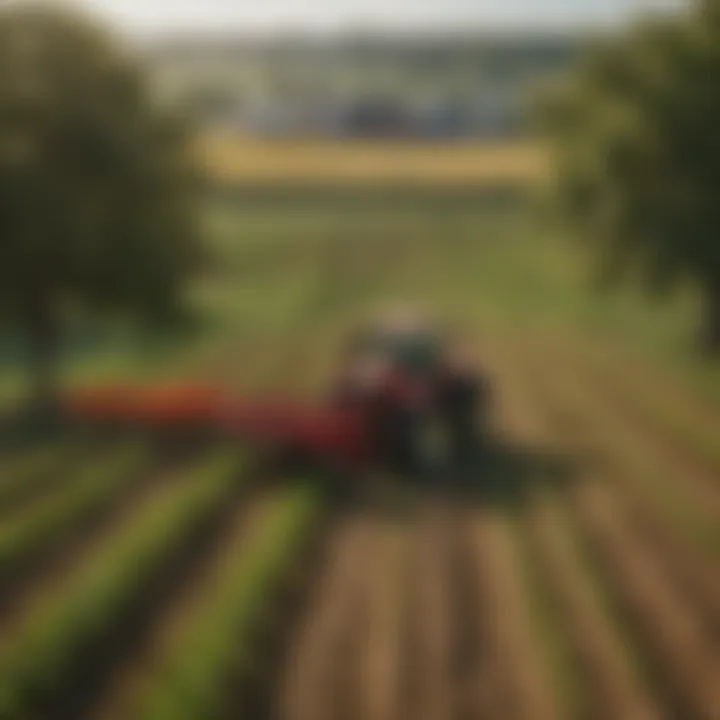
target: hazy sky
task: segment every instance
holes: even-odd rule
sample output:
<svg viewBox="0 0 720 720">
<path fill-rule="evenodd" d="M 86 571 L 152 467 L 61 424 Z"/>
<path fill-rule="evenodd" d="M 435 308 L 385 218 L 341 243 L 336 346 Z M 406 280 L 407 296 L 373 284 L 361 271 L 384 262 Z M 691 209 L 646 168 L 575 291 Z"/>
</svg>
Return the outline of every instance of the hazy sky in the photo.
<svg viewBox="0 0 720 720">
<path fill-rule="evenodd" d="M 184 30 L 241 30 L 247 27 L 269 29 L 304 27 L 327 29 L 357 25 L 399 28 L 451 26 L 464 28 L 469 24 L 484 26 L 521 27 L 607 24 L 624 20 L 646 10 L 676 6 L 684 0 L 74 0 L 118 21 L 126 28 L 133 31 Z"/>
</svg>

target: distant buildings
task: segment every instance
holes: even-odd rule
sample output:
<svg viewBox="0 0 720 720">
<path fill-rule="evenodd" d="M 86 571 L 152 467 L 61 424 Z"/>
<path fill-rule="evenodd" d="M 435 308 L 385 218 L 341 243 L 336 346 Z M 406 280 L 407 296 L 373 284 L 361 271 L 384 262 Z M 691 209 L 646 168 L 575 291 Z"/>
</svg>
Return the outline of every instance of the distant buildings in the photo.
<svg viewBox="0 0 720 720">
<path fill-rule="evenodd" d="M 249 134 L 274 137 L 370 137 L 443 139 L 512 137 L 524 133 L 525 115 L 523 104 L 530 89 L 569 68 L 580 49 L 581 41 L 563 37 L 472 35 L 448 38 L 440 37 L 292 38 L 245 38 L 171 43 L 154 49 L 158 82 L 192 106 L 202 122 Z"/>
<path fill-rule="evenodd" d="M 496 99 L 481 98 L 473 102 L 438 102 L 414 104 L 391 98 L 361 97 L 342 101 L 317 101 L 309 103 L 279 99 L 254 103 L 250 102 L 213 109 L 205 114 L 205 119 L 211 124 L 246 134 L 273 137 L 311 136 L 345 138 L 413 138 L 444 139 L 478 137 L 496 138 L 515 134 L 520 130 L 509 103 Z"/>
</svg>

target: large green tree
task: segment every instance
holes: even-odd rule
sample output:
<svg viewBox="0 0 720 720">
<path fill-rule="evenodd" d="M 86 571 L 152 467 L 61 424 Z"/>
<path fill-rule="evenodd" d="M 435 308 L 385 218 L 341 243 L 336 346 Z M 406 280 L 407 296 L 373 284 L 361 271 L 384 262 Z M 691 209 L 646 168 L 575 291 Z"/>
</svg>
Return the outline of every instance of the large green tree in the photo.
<svg viewBox="0 0 720 720">
<path fill-rule="evenodd" d="M 704 351 L 720 355 L 720 5 L 714 0 L 694 6 L 685 15 L 636 27 L 625 36 L 599 44 L 569 78 L 549 92 L 543 104 L 544 118 L 554 141 L 558 196 L 567 214 L 596 251 L 604 277 L 611 280 L 629 276 L 641 279 L 651 291 L 664 294 L 681 284 L 692 283 L 700 290 L 703 308 L 700 338 Z"/>
<path fill-rule="evenodd" d="M 45 405 L 55 395 L 58 346 L 68 319 L 80 313 L 123 316 L 144 321 L 169 319 L 181 308 L 184 283 L 196 268 L 200 253 L 198 210 L 199 176 L 195 169 L 190 131 L 181 118 L 157 100 L 148 78 L 127 47 L 83 16 L 48 6 L 19 4 L 0 10 L 0 318 L 6 327 L 16 327 L 27 337 L 37 399 Z"/>
</svg>

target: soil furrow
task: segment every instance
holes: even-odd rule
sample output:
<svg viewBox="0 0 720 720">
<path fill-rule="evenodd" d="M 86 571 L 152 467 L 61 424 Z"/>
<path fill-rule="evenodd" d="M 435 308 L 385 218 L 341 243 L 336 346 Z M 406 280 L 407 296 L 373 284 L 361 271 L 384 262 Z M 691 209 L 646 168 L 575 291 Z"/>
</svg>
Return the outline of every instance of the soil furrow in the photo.
<svg viewBox="0 0 720 720">
<path fill-rule="evenodd" d="M 663 716 L 644 688 L 639 686 L 615 631 L 602 609 L 572 547 L 573 539 L 564 524 L 564 518 L 549 501 L 539 503 L 529 518 L 529 532 L 532 542 L 532 555 L 540 571 L 544 574 L 548 591 L 565 621 L 573 653 L 583 672 L 584 716 L 593 717 L 597 720 L 655 720 Z"/>
<path fill-rule="evenodd" d="M 633 455 L 647 467 L 672 478 L 681 485 L 699 506 L 716 519 L 720 516 L 720 478 L 684 445 L 682 441 L 662 426 L 656 418 L 636 407 L 637 399 L 625 394 L 621 387 L 591 366 L 587 361 L 575 361 L 573 352 L 556 347 L 551 352 L 545 344 L 541 347 L 533 346 L 533 356 L 543 356 L 545 365 L 550 368 L 563 367 L 563 385 L 569 381 L 571 386 L 581 385 L 580 395 L 585 395 L 594 408 L 596 421 L 611 429 L 616 437 L 632 437 Z"/>
<path fill-rule="evenodd" d="M 720 414 L 716 408 L 691 388 L 684 388 L 678 383 L 676 378 L 646 362 L 621 356 L 607 345 L 585 347 L 581 344 L 572 343 L 573 356 L 596 386 L 600 387 L 620 405 L 632 412 L 640 423 L 651 427 L 654 434 L 663 441 L 669 441 L 677 447 L 684 456 L 695 456 L 701 472 L 709 473 L 715 476 L 720 472 L 720 453 L 717 447 L 716 439 L 720 426 Z M 564 339 L 555 345 L 559 347 L 569 347 L 569 339 Z"/>
<path fill-rule="evenodd" d="M 457 670 L 455 666 L 456 649 L 455 645 L 457 624 L 466 618 L 455 616 L 453 612 L 453 594 L 459 590 L 452 581 L 453 561 L 452 533 L 453 523 L 449 509 L 431 501 L 429 505 L 421 509 L 416 524 L 413 550 L 415 558 L 412 581 L 413 615 L 413 657 L 408 659 L 413 676 L 411 704 L 408 716 L 421 720 L 450 720 L 456 716 L 459 697 Z"/>
<path fill-rule="evenodd" d="M 297 635 L 291 642 L 280 681 L 275 716 L 278 720 L 327 720 L 345 717 L 343 705 L 349 701 L 344 695 L 341 675 L 348 660 L 347 640 L 358 620 L 358 605 L 362 587 L 370 570 L 371 526 L 367 518 L 349 518 L 341 522 L 327 541 L 332 549 L 311 600 L 307 616 L 300 625 Z"/>
<path fill-rule="evenodd" d="M 405 528 L 391 519 L 380 518 L 376 529 L 372 551 L 373 568 L 369 578 L 369 585 L 367 593 L 367 624 L 359 651 L 360 665 L 358 677 L 358 697 L 359 717 L 363 720 L 400 720 L 407 717 L 403 705 L 403 637 L 406 599 L 405 595 L 407 562 L 407 533 Z"/>
<path fill-rule="evenodd" d="M 487 609 L 487 652 L 494 658 L 489 669 L 493 694 L 489 716 L 498 720 L 556 720 L 560 716 L 533 639 L 525 598 L 526 589 L 524 588 L 507 521 L 492 512 L 480 510 L 471 529 L 476 555 L 477 569 Z"/>
<path fill-rule="evenodd" d="M 663 717 L 661 709 L 632 671 L 627 649 L 622 646 L 621 638 L 604 612 L 577 555 L 571 548 L 573 539 L 568 528 L 563 526 L 564 513 L 560 512 L 558 503 L 565 503 L 566 494 L 557 494 L 530 504 L 527 520 L 533 558 L 547 578 L 546 586 L 566 622 L 573 652 L 582 667 L 586 686 L 582 694 L 591 716 L 599 717 L 652 718 Z M 548 404 L 562 403 L 564 385 L 550 396 L 538 391 L 546 385 L 553 372 L 544 375 L 540 382 L 534 374 L 520 372 L 521 368 L 504 358 L 497 358 L 499 372 L 505 381 L 507 405 L 504 410 L 507 423 L 538 443 L 543 442 L 551 446 L 566 444 L 573 439 L 548 422 Z M 576 478 L 572 482 L 582 482 L 582 478 Z M 583 427 L 579 420 L 575 427 Z"/>
<path fill-rule="evenodd" d="M 643 540 L 649 552 L 654 549 L 672 581 L 685 593 L 688 602 L 698 609 L 714 638 L 720 642 L 720 575 L 716 564 L 708 560 L 694 549 L 677 531 L 673 529 L 630 479 L 613 476 L 607 479 L 613 483 L 613 489 L 619 502 L 622 502 L 630 519 L 632 528 Z"/>
<path fill-rule="evenodd" d="M 212 531 L 205 540 L 202 547 L 196 549 L 168 591 L 164 600 L 148 618 L 143 628 L 135 629 L 133 642 L 117 663 L 109 681 L 86 711 L 84 716 L 96 720 L 126 720 L 132 716 L 132 702 L 162 669 L 163 659 L 173 652 L 173 641 L 196 612 L 202 612 L 203 595 L 213 590 L 218 574 L 229 571 L 238 561 L 249 538 L 259 531 L 266 513 L 267 503 L 257 498 L 246 502 L 230 504 L 224 508 Z"/>
<path fill-rule="evenodd" d="M 720 578 L 714 563 L 703 556 L 666 520 L 657 506 L 657 501 L 642 488 L 632 473 L 624 468 L 618 457 L 604 477 L 612 486 L 616 503 L 622 504 L 626 510 L 630 528 L 636 540 L 645 543 L 647 553 L 651 553 L 666 571 L 668 579 L 685 593 L 687 602 L 703 616 L 716 638 L 720 629 Z M 592 399 L 580 391 L 575 392 L 576 384 L 565 372 L 563 384 L 550 375 L 545 377 L 547 385 L 536 389 L 540 389 L 552 416 L 555 408 L 561 408 L 564 418 L 577 417 L 578 421 L 563 425 L 556 432 L 562 432 L 569 443 L 578 440 L 586 445 L 590 441 L 598 441 L 607 454 L 615 452 L 600 425 L 596 421 L 582 422 L 581 418 L 592 414 L 594 405 L 590 405 Z"/>
<path fill-rule="evenodd" d="M 674 697 L 677 707 L 677 717 L 716 720 L 720 715 L 720 668 L 699 620 L 667 582 L 657 560 L 636 543 L 627 527 L 628 519 L 624 517 L 608 490 L 597 481 L 586 481 L 578 484 L 573 490 L 573 506 L 586 533 L 591 549 L 610 581 L 611 590 L 626 607 L 644 641 L 652 650 L 663 680 Z"/>
</svg>

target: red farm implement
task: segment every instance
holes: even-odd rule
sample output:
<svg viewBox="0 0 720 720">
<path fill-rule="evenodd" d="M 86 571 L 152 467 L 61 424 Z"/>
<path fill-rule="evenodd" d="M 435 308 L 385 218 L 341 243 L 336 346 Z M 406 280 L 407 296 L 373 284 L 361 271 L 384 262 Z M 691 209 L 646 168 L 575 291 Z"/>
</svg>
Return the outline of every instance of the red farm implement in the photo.
<svg viewBox="0 0 720 720">
<path fill-rule="evenodd" d="M 191 432 L 211 433 L 245 442 L 297 450 L 336 461 L 359 463 L 368 457 L 370 450 L 363 420 L 359 413 L 335 408 L 319 407 L 279 398 L 241 398 L 215 388 L 185 385 L 158 387 L 146 387 L 135 385 L 117 385 L 85 389 L 69 394 L 64 401 L 64 411 L 69 418 L 98 425 L 109 425 L 184 435 Z"/>
</svg>

